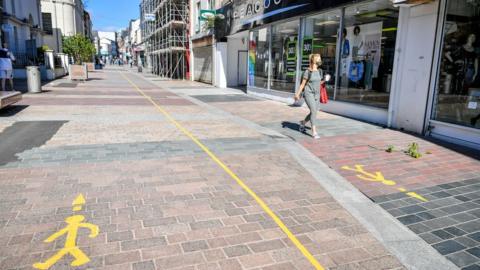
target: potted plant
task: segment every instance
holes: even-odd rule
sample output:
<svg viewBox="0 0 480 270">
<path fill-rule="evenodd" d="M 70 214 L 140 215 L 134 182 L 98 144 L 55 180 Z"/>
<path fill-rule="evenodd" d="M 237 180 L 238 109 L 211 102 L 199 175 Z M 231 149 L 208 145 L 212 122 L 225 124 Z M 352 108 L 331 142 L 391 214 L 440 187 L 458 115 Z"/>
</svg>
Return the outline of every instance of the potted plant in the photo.
<svg viewBox="0 0 480 270">
<path fill-rule="evenodd" d="M 63 38 L 63 52 L 73 57 L 74 64 L 70 65 L 69 72 L 71 80 L 88 80 L 88 74 L 87 63 L 91 63 L 91 59 L 95 53 L 95 48 L 93 44 L 89 39 L 82 35 L 76 34 L 78 35 Z"/>
</svg>

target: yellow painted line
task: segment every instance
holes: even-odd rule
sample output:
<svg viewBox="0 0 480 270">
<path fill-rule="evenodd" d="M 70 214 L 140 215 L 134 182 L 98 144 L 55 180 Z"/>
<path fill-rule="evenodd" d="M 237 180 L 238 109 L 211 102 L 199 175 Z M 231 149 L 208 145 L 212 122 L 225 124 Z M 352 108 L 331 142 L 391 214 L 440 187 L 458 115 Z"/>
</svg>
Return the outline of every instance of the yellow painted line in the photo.
<svg viewBox="0 0 480 270">
<path fill-rule="evenodd" d="M 177 121 L 165 110 L 155 102 L 152 98 L 147 95 L 134 83 L 122 73 L 121 74 L 137 91 L 154 105 L 165 117 L 196 144 L 216 163 L 233 179 L 257 202 L 260 206 L 274 221 L 290 240 L 306 258 L 317 270 L 325 270 L 310 252 L 296 237 L 281 220 L 259 196 L 251 189 L 226 165 L 224 163 L 190 132 Z"/>
</svg>

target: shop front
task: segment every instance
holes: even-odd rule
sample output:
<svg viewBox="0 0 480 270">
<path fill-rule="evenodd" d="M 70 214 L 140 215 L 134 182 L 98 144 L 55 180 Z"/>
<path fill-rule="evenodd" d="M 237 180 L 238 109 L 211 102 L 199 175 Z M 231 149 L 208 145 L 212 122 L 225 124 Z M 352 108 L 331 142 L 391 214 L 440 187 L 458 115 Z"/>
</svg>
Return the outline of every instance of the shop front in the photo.
<svg viewBox="0 0 480 270">
<path fill-rule="evenodd" d="M 207 36 L 196 39 L 192 38 L 193 74 L 193 80 L 210 84 L 212 84 L 214 75 L 213 68 L 214 59 L 213 56 L 213 40 L 211 36 Z"/>
<path fill-rule="evenodd" d="M 324 72 L 332 76 L 327 88 L 330 102 L 320 108 L 325 111 L 408 131 L 439 137 L 480 149 L 480 78 L 478 74 L 480 49 L 479 16 L 480 0 L 434 0 L 412 1 L 405 0 L 335 1 L 244 0 L 230 2 L 218 11 L 226 17 L 221 29 L 216 29 L 217 42 L 227 42 L 228 67 L 232 74 L 227 76 L 227 86 L 234 86 L 237 79 L 234 75 L 237 65 L 230 65 L 230 58 L 239 56 L 239 50 L 245 51 L 247 92 L 291 103 L 294 92 L 300 86 L 303 71 L 308 67 L 308 56 L 312 53 L 318 53 L 322 56 Z M 246 41 L 240 45 L 239 40 Z"/>
<path fill-rule="evenodd" d="M 308 68 L 308 56 L 312 53 L 318 53 L 322 56 L 323 64 L 322 69 L 333 77 L 328 86 L 329 97 L 333 101 L 326 106 L 325 110 L 387 125 L 393 71 L 399 11 L 390 0 L 378 0 L 361 2 L 348 0 L 340 1 L 319 1 L 307 0 L 301 1 L 273 0 L 271 1 L 233 1 L 221 10 L 226 17 L 225 30 L 227 40 L 242 33 L 249 40 L 246 48 L 248 57 L 247 80 L 247 88 L 249 92 L 284 99 L 290 99 L 300 83 L 302 72 Z M 237 55 L 236 51 L 228 51 L 228 55 Z"/>
<path fill-rule="evenodd" d="M 433 85 L 431 91 L 428 129 L 431 135 L 447 140 L 454 141 L 462 140 L 466 144 L 480 149 L 480 76 L 479 72 L 480 52 L 480 0 L 443 0 L 441 2 L 439 26 L 437 33 L 437 46 L 435 58 L 435 69 L 432 76 Z"/>
</svg>

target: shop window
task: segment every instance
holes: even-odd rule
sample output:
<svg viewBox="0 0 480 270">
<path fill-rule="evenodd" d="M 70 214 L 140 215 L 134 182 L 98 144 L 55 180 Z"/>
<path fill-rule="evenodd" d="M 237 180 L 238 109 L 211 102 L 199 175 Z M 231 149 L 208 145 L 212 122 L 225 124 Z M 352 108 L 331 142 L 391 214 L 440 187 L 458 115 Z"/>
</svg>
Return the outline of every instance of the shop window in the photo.
<svg viewBox="0 0 480 270">
<path fill-rule="evenodd" d="M 327 91 L 330 97 L 334 96 L 336 64 L 337 35 L 340 24 L 340 10 L 332 12 L 320 14 L 315 16 L 305 18 L 304 31 L 304 37 L 303 37 L 301 50 L 302 56 L 302 65 L 301 70 L 303 71 L 307 69 L 309 65 L 309 55 L 313 53 L 322 55 L 322 64 L 321 68 L 325 74 L 329 74 L 333 77 L 328 83 Z"/>
<path fill-rule="evenodd" d="M 299 26 L 299 20 L 279 24 L 272 27 L 272 64 L 271 89 L 281 91 L 294 92 L 296 83 L 297 67 L 298 38 Z"/>
<path fill-rule="evenodd" d="M 268 85 L 269 54 L 270 32 L 270 28 L 263 28 L 263 29 L 252 31 L 250 33 L 249 47 L 248 66 L 249 75 L 248 84 L 250 86 L 267 89 Z"/>
<path fill-rule="evenodd" d="M 480 76 L 479 72 L 480 44 L 479 40 L 480 36 L 480 5 L 478 1 L 460 0 L 448 1 L 447 6 L 443 37 L 443 49 L 441 53 L 441 61 L 439 79 L 436 86 L 436 93 L 435 104 L 433 114 L 433 119 L 440 121 L 477 128 L 480 128 Z"/>
<path fill-rule="evenodd" d="M 339 76 L 337 82 L 336 99 L 338 100 L 357 103 L 387 109 L 389 104 L 390 88 L 391 86 L 399 11 L 392 4 L 390 0 L 376 0 L 362 4 L 358 4 L 345 9 L 344 26 L 342 30 L 341 42 Z"/>
</svg>

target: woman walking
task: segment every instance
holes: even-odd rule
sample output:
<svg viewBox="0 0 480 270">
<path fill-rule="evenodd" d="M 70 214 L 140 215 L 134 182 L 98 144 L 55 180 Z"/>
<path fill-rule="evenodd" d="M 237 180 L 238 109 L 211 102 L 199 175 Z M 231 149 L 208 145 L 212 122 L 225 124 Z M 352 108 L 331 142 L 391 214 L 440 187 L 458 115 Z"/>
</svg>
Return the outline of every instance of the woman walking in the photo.
<svg viewBox="0 0 480 270">
<path fill-rule="evenodd" d="M 312 133 L 312 137 L 316 139 L 320 138 L 317 132 L 316 125 L 316 118 L 317 112 L 319 108 L 320 98 L 320 85 L 326 82 L 323 74 L 323 70 L 319 69 L 322 63 L 320 54 L 311 54 L 309 57 L 309 68 L 305 70 L 302 76 L 302 82 L 298 90 L 295 95 L 295 101 L 299 100 L 303 92 L 304 99 L 310 111 L 310 112 L 303 121 L 300 122 L 300 131 L 305 133 L 305 125 L 307 122 L 311 122 Z M 329 75 L 326 76 L 327 81 L 329 76 Z"/>
</svg>

